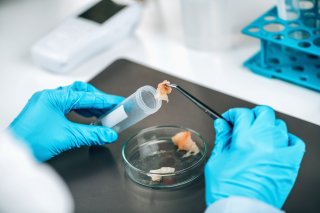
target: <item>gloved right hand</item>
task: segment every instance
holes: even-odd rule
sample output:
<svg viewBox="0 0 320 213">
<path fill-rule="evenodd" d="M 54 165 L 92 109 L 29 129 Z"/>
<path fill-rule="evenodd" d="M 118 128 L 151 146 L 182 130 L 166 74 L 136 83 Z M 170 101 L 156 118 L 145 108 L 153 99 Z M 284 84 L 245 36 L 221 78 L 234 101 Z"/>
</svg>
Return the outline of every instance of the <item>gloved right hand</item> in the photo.
<svg viewBox="0 0 320 213">
<path fill-rule="evenodd" d="M 206 199 L 207 205 L 231 196 L 240 196 L 259 200 L 279 208 L 281 208 L 294 184 L 305 150 L 305 145 L 301 139 L 287 132 L 286 124 L 282 120 L 276 119 L 274 111 L 269 107 L 263 106 L 259 106 L 251 110 L 243 108 L 231 109 L 222 116 L 233 124 L 233 129 L 222 119 L 217 119 L 214 123 L 216 134 L 215 146 L 211 156 L 205 167 Z"/>
</svg>

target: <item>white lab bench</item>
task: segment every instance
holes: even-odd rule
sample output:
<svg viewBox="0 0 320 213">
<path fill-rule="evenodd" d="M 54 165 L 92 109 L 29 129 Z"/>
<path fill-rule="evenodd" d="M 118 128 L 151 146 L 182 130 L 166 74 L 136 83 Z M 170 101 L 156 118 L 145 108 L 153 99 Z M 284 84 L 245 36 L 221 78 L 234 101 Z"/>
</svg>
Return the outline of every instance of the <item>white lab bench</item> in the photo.
<svg viewBox="0 0 320 213">
<path fill-rule="evenodd" d="M 30 46 L 64 20 L 69 14 L 86 4 L 89 0 L 4 0 L 0 0 L 0 59 L 1 63 L 0 80 L 0 97 L 1 103 L 0 107 L 1 129 L 5 128 L 15 117 L 26 103 L 29 97 L 36 91 L 69 84 L 76 80 L 87 81 L 97 74 L 116 59 L 125 58 L 155 68 L 164 72 L 230 95 L 258 104 L 270 105 L 279 111 L 304 120 L 320 125 L 320 93 L 278 80 L 266 78 L 255 74 L 243 67 L 242 62 L 259 50 L 259 44 L 257 40 L 241 35 L 240 29 L 257 17 L 273 5 L 275 1 L 245 0 L 247 1 L 229 0 L 233 4 L 231 14 L 235 33 L 234 48 L 228 51 L 204 52 L 187 48 L 183 39 L 183 34 L 179 4 L 181 0 L 150 0 L 146 7 L 142 21 L 133 37 L 129 38 L 97 55 L 69 73 L 62 75 L 49 72 L 33 64 L 30 55 Z"/>
</svg>

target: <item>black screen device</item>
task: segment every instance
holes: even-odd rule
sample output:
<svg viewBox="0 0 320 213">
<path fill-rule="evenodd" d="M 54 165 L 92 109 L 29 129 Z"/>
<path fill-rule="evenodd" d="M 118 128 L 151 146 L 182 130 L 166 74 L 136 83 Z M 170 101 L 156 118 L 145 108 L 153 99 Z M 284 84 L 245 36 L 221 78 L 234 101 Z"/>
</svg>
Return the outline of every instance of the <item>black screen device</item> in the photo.
<svg viewBox="0 0 320 213">
<path fill-rule="evenodd" d="M 107 20 L 121 10 L 127 6 L 123 5 L 120 5 L 110 0 L 103 0 L 101 1 L 100 1 L 96 4 L 81 14 L 80 13 L 79 17 L 93 21 L 100 24 L 104 23 Z"/>
</svg>

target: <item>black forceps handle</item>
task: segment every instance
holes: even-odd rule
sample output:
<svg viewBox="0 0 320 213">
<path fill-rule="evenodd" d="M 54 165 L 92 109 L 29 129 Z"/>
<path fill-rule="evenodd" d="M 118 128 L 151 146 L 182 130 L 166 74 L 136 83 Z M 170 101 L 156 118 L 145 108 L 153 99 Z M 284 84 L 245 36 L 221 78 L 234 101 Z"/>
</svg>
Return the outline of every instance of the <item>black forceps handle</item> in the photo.
<svg viewBox="0 0 320 213">
<path fill-rule="evenodd" d="M 175 84 L 167 84 L 168 86 L 176 89 L 183 95 L 187 98 L 213 119 L 220 118 L 224 120 L 231 126 L 233 126 L 229 121 L 222 117 L 219 113 L 212 109 L 202 102 L 196 98 L 188 92 L 179 86 Z"/>
</svg>

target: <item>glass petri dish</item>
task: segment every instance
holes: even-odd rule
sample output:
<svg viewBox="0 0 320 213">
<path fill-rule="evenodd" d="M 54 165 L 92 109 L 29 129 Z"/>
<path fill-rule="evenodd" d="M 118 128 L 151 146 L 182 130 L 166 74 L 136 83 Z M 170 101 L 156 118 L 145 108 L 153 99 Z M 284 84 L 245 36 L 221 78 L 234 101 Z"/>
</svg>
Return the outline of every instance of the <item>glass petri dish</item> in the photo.
<svg viewBox="0 0 320 213">
<path fill-rule="evenodd" d="M 193 130 L 186 128 L 175 126 L 156 126 L 141 130 L 129 139 L 123 146 L 122 151 L 122 155 L 124 162 L 125 170 L 130 179 L 137 183 L 148 187 L 157 188 L 171 188 L 181 186 L 191 182 L 198 178 L 203 173 L 203 169 L 208 149 L 206 141 L 200 134 Z M 185 151 L 178 150 L 177 146 L 174 145 L 171 139 L 174 135 L 183 131 L 190 131 L 192 140 L 195 142 L 199 149 L 199 153 L 195 155 L 187 155 Z M 165 173 L 150 172 L 150 170 L 157 170 L 164 167 L 174 168 L 176 170 Z M 154 180 L 155 175 L 157 180 Z"/>
</svg>

